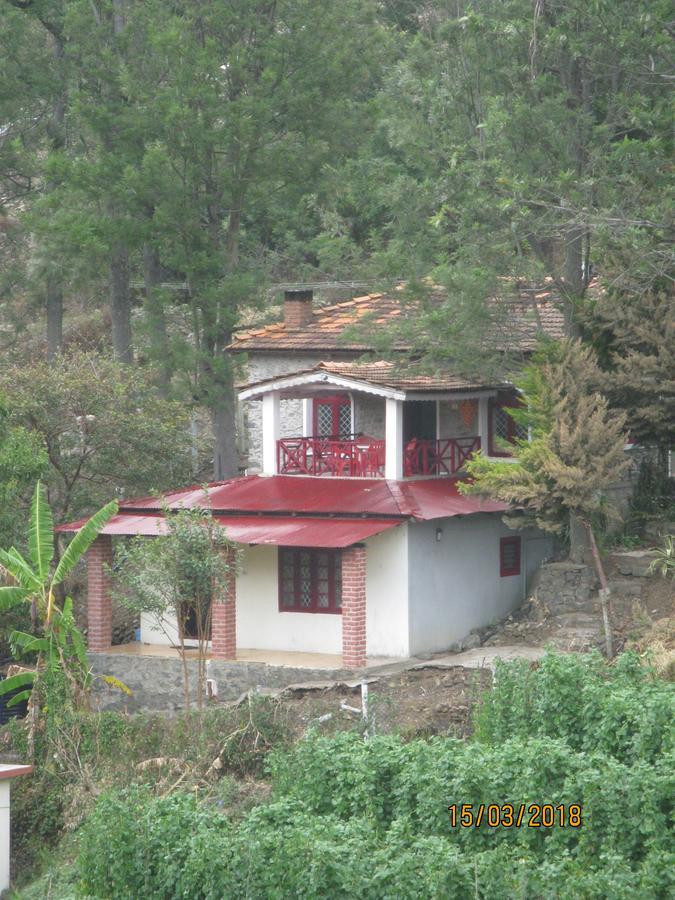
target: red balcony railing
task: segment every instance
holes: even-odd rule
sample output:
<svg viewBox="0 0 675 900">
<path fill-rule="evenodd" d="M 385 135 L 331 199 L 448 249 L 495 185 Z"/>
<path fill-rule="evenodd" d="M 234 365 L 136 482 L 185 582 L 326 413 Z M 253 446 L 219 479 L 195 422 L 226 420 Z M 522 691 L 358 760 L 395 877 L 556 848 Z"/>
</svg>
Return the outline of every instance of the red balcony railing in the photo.
<svg viewBox="0 0 675 900">
<path fill-rule="evenodd" d="M 476 436 L 457 438 L 447 438 L 435 440 L 419 439 L 414 438 L 405 445 L 404 452 L 404 476 L 423 475 L 453 475 L 462 468 L 472 453 L 481 449 L 481 438 Z"/>
<path fill-rule="evenodd" d="M 385 442 L 364 437 L 346 440 L 327 438 L 314 438 L 304 437 L 282 439 L 277 442 L 278 473 L 283 474 L 294 474 L 362 477 L 384 477 Z"/>
<path fill-rule="evenodd" d="M 350 440 L 305 437 L 280 439 L 277 443 L 277 471 L 281 474 L 294 474 L 354 477 L 384 477 L 385 461 L 385 441 L 358 436 Z M 404 448 L 404 475 L 408 477 L 418 475 L 453 475 L 462 468 L 471 454 L 481 448 L 480 437 L 466 437 L 435 440 L 412 439 Z"/>
</svg>

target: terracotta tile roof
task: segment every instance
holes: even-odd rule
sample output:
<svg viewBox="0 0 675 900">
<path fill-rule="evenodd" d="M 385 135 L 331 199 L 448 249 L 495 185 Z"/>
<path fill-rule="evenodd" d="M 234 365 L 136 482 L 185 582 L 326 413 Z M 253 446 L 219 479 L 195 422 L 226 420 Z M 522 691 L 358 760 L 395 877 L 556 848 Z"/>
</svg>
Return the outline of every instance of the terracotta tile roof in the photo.
<svg viewBox="0 0 675 900">
<path fill-rule="evenodd" d="M 389 294 L 373 293 L 317 309 L 310 322 L 300 327 L 290 328 L 281 322 L 244 330 L 236 334 L 230 347 L 234 351 L 293 350 L 317 351 L 321 350 L 363 352 L 373 349 L 364 335 L 345 333 L 367 317 L 368 328 L 391 324 L 397 319 L 416 314 L 415 305 L 404 299 L 404 295 L 395 291 Z M 529 350 L 534 348 L 538 335 L 542 332 L 551 338 L 558 339 L 564 337 L 564 318 L 559 306 L 559 298 L 552 281 L 549 277 L 543 284 L 536 287 L 519 286 L 512 296 L 501 300 L 508 312 L 506 327 L 500 324 L 498 337 L 493 339 L 496 348 L 505 349 Z M 433 292 L 430 303 L 440 303 L 444 294 L 440 289 Z M 595 278 L 589 287 L 590 292 L 599 292 L 599 281 Z M 399 349 L 406 349 L 402 343 Z"/>
<path fill-rule="evenodd" d="M 347 328 L 356 324 L 366 315 L 372 318 L 372 325 L 384 324 L 401 315 L 403 311 L 402 298 L 377 293 L 373 293 L 317 309 L 312 321 L 299 328 L 288 328 L 283 322 L 271 324 L 257 329 L 247 329 L 236 334 L 231 345 L 232 350 L 319 350 L 323 349 L 338 350 L 349 350 L 363 352 L 371 349 L 367 342 L 357 337 L 345 340 L 341 338 Z"/>
<path fill-rule="evenodd" d="M 470 380 L 447 373 L 423 374 L 408 371 L 388 361 L 362 363 L 340 362 L 321 362 L 313 371 L 324 371 L 344 377 L 403 390 L 420 391 L 447 391 L 476 389 L 478 387 L 500 386 L 484 384 L 474 379 Z"/>
</svg>

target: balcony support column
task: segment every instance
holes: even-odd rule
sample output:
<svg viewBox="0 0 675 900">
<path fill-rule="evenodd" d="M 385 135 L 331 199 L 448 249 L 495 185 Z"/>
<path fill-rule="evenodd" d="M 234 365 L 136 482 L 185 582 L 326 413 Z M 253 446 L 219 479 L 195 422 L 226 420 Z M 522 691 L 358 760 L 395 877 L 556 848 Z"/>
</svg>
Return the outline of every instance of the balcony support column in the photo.
<svg viewBox="0 0 675 900">
<path fill-rule="evenodd" d="M 385 436 L 386 441 L 385 448 L 385 478 L 392 480 L 400 480 L 403 476 L 403 401 L 387 398 L 386 403 Z"/>
<path fill-rule="evenodd" d="M 486 457 L 489 453 L 489 397 L 485 395 L 479 397 L 478 406 L 478 433 L 481 443 L 481 451 Z"/>
<path fill-rule="evenodd" d="M 277 442 L 280 437 L 280 396 L 278 391 L 272 391 L 263 395 L 262 402 L 262 451 L 263 475 L 277 475 Z"/>
</svg>

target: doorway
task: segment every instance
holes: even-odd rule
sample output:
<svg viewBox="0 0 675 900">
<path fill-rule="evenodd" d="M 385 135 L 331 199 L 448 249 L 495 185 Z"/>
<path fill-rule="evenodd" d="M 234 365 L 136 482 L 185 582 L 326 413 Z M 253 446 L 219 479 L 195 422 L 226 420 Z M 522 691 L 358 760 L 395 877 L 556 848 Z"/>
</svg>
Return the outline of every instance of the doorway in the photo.
<svg viewBox="0 0 675 900">
<path fill-rule="evenodd" d="M 406 401 L 403 406 L 403 438 L 405 447 L 411 439 L 416 438 L 420 440 L 436 440 L 437 414 L 437 406 L 436 401 Z"/>
</svg>

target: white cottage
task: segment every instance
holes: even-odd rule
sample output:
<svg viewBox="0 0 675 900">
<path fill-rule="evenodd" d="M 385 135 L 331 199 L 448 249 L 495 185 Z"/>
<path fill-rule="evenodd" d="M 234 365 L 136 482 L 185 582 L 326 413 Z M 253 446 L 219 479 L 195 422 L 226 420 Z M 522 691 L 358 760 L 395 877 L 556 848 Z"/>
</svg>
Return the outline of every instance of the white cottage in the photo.
<svg viewBox="0 0 675 900">
<path fill-rule="evenodd" d="M 526 597 L 529 579 L 552 550 L 551 539 L 537 530 L 511 531 L 502 523 L 503 504 L 463 496 L 458 489 L 467 457 L 477 450 L 501 456 L 518 431 L 506 409 L 518 401 L 511 385 L 471 381 L 448 374 L 429 376 L 410 373 L 394 362 L 360 360 L 367 348 L 363 338 L 348 338 L 348 328 L 366 314 L 376 324 L 400 313 L 400 300 L 379 293 L 314 310 L 310 292 L 287 293 L 284 322 L 237 335 L 232 352 L 247 354 L 250 381 L 238 391 L 247 424 L 247 475 L 208 486 L 177 491 L 162 499 L 169 509 L 207 504 L 233 541 L 241 545 L 240 564 L 223 597 L 213 598 L 211 656 L 235 660 L 277 652 L 340 655 L 343 667 L 358 669 L 372 661 L 442 651 L 475 629 L 507 616 Z M 89 648 L 106 651 L 111 644 L 111 603 L 106 564 L 112 562 L 112 535 L 160 535 L 165 517 L 159 499 L 150 497 L 125 502 L 89 552 Z M 541 327 L 556 338 L 563 324 L 547 293 L 520 298 L 513 311 L 518 321 L 510 339 L 519 352 L 529 352 Z M 170 645 L 178 640 L 177 624 L 142 617 L 141 642 L 150 645 Z M 528 314 L 534 303 L 536 320 Z"/>
</svg>

